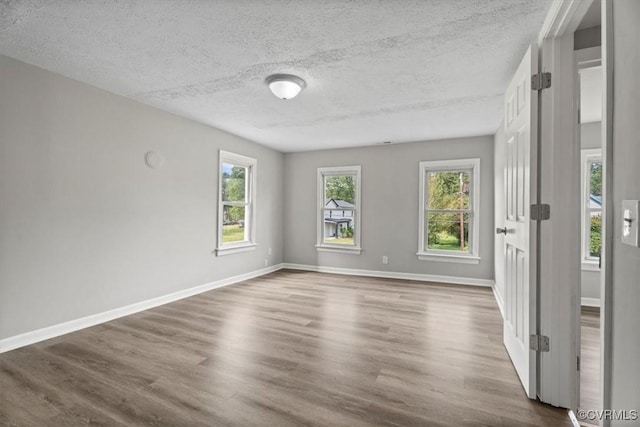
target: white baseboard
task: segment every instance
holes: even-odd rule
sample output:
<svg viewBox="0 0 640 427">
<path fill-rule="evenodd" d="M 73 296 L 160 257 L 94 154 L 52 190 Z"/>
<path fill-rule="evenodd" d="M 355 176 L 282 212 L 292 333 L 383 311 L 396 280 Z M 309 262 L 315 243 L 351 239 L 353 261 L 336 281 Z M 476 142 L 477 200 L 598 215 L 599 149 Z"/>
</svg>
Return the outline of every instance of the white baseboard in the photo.
<svg viewBox="0 0 640 427">
<path fill-rule="evenodd" d="M 309 271 L 349 275 L 410 280 L 423 281 L 442 283 L 490 287 L 494 285 L 494 280 L 460 277 L 424 274 L 397 272 L 357 269 L 343 268 L 320 266 L 284 263 L 282 268 Z"/>
<path fill-rule="evenodd" d="M 147 300 L 77 319 L 10 337 L 0 340 L 0 353 L 49 339 L 122 317 L 146 310 L 208 291 L 226 286 L 270 273 L 282 269 L 282 263 L 247 273 L 223 279 Z"/>
<path fill-rule="evenodd" d="M 581 300 L 581 306 L 594 307 L 600 307 L 600 299 L 596 298 L 582 297 Z"/>
<path fill-rule="evenodd" d="M 504 305 L 504 300 L 502 295 L 498 290 L 496 285 L 495 284 L 492 286 L 492 290 L 497 303 L 499 309 L 503 319 L 505 318 Z"/>
</svg>

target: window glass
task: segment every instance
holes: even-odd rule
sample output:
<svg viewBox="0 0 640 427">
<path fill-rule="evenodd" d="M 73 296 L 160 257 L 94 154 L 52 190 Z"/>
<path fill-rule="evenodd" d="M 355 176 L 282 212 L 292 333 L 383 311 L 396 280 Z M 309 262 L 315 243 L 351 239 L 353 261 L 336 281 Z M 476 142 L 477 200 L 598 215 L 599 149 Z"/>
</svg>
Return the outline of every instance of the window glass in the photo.
<svg viewBox="0 0 640 427">
<path fill-rule="evenodd" d="M 255 248 L 255 210 L 254 201 L 256 160 L 251 158 L 220 150 L 219 186 L 218 240 L 217 255 L 224 255 Z"/>
<path fill-rule="evenodd" d="M 318 225 L 318 250 L 335 250 L 355 252 L 360 253 L 360 207 L 359 202 L 360 166 L 348 166 L 350 167 L 318 168 L 318 205 L 319 210 Z"/>
</svg>

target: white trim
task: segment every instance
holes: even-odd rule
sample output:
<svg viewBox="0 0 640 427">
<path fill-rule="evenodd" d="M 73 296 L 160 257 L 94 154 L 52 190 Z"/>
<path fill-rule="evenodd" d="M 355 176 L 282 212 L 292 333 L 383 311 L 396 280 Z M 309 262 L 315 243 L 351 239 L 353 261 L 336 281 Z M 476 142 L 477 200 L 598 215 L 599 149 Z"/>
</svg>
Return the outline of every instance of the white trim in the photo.
<svg viewBox="0 0 640 427">
<path fill-rule="evenodd" d="M 417 255 L 419 260 L 471 263 L 478 263 L 480 259 L 479 255 L 480 193 L 480 158 L 469 158 L 465 159 L 457 159 L 433 161 L 425 161 L 419 162 L 419 184 L 418 241 L 418 250 Z M 425 212 L 428 198 L 426 176 L 427 171 L 442 171 L 457 170 L 460 169 L 471 169 L 470 208 L 470 232 L 469 253 L 459 253 L 459 258 L 465 257 L 469 259 L 465 261 L 450 259 L 456 255 L 450 254 L 444 255 L 439 251 L 426 249 Z M 478 262 L 473 262 L 474 258 Z"/>
<path fill-rule="evenodd" d="M 602 270 L 601 269 L 598 262 L 596 261 L 583 261 L 581 265 L 581 270 L 584 271 L 600 272 Z"/>
<path fill-rule="evenodd" d="M 317 251 L 320 252 L 346 253 L 360 254 L 363 248 L 358 247 L 343 245 L 343 246 L 323 244 L 315 245 Z"/>
<path fill-rule="evenodd" d="M 281 264 L 272 266 L 212 282 L 132 304 L 95 314 L 13 336 L 0 340 L 0 353 L 5 352 L 49 339 L 136 313 L 179 300 L 208 291 L 237 283 L 277 271 L 283 268 Z"/>
<path fill-rule="evenodd" d="M 468 255 L 458 255 L 442 253 L 438 253 L 434 251 L 435 252 L 418 252 L 417 255 L 419 260 L 424 261 L 446 262 L 451 263 L 476 264 L 479 264 L 481 258 L 476 256 Z"/>
<path fill-rule="evenodd" d="M 538 38 L 541 51 L 541 71 L 552 72 L 553 80 L 551 88 L 543 91 L 541 96 L 540 137 L 541 144 L 540 193 L 542 197 L 538 202 L 550 203 L 553 213 L 551 219 L 541 224 L 540 237 L 543 246 L 551 249 L 541 251 L 539 263 L 539 294 L 536 302 L 539 313 L 539 333 L 550 336 L 552 352 L 538 353 L 539 373 L 539 384 L 538 397 L 542 402 L 557 406 L 578 409 L 579 375 L 575 361 L 579 354 L 580 342 L 580 222 L 576 220 L 577 206 L 580 202 L 579 161 L 578 121 L 575 95 L 578 85 L 574 44 L 574 32 L 593 1 L 573 0 L 560 0 L 553 3 Z M 607 48 L 603 42 L 603 57 Z M 603 6 L 610 0 L 603 0 Z"/>
<path fill-rule="evenodd" d="M 581 306 L 594 307 L 600 307 L 600 300 L 599 298 L 581 297 Z"/>
<path fill-rule="evenodd" d="M 541 47 L 545 39 L 550 39 L 573 33 L 593 2 L 591 1 L 577 0 L 562 0 L 552 2 L 550 9 L 546 16 L 538 36 L 538 45 Z"/>
<path fill-rule="evenodd" d="M 575 57 L 578 71 L 581 72 L 583 69 L 599 67 L 602 65 L 602 53 L 601 46 L 592 47 L 578 50 L 575 51 Z"/>
<path fill-rule="evenodd" d="M 504 305 L 504 300 L 502 294 L 499 292 L 497 287 L 495 283 L 492 286 L 492 290 L 499 309 L 502 317 L 504 320 L 505 316 Z"/>
<path fill-rule="evenodd" d="M 246 252 L 255 250 L 258 244 L 248 243 L 244 243 L 239 245 L 231 246 L 226 245 L 220 248 L 216 248 L 216 252 L 217 256 L 222 256 L 229 255 L 242 252 Z"/>
<path fill-rule="evenodd" d="M 600 324 L 600 397 L 599 408 L 605 409 L 612 409 L 611 402 L 613 367 L 613 286 L 614 282 L 613 273 L 613 246 L 615 231 L 613 218 L 616 211 L 613 202 L 613 149 L 613 117 L 614 75 L 613 0 L 602 0 L 601 5 L 603 88 L 603 108 L 601 125 L 603 156 L 603 192 L 604 200 L 602 218 L 601 243 L 601 262 L 602 266 L 600 295 L 601 299 Z M 604 427 L 608 427 L 611 423 L 607 418 L 600 423 Z"/>
<path fill-rule="evenodd" d="M 552 352 L 537 352 L 539 376 L 538 398 L 544 403 L 559 407 L 578 408 L 578 374 L 576 362 L 579 352 L 581 238 L 580 203 L 581 197 L 579 171 L 580 151 L 578 133 L 578 108 L 574 98 L 578 85 L 573 46 L 573 34 L 564 34 L 560 37 L 546 40 L 542 47 L 542 69 L 552 73 L 552 86 L 542 91 L 540 97 L 540 181 L 540 202 L 550 204 L 553 212 L 550 219 L 540 223 L 539 231 L 540 247 L 538 268 L 539 274 L 538 282 L 539 290 L 538 298 L 539 324 L 538 333 L 549 336 Z"/>
<path fill-rule="evenodd" d="M 602 162 L 602 151 L 599 147 L 592 149 L 581 149 L 580 154 L 580 174 L 581 196 L 581 250 L 580 249 L 582 268 L 583 270 L 587 269 L 591 270 L 589 267 L 585 268 L 585 264 L 589 264 L 595 262 L 596 266 L 598 265 L 598 260 L 588 256 L 590 245 L 590 231 L 591 211 L 596 209 L 589 208 L 590 178 L 590 171 L 587 167 L 590 162 Z M 604 197 L 601 196 L 602 203 L 604 205 Z M 602 204 L 600 209 L 602 216 Z M 601 270 L 597 267 L 597 271 Z"/>
<path fill-rule="evenodd" d="M 281 268 L 326 273 L 371 277 L 399 279 L 421 281 L 451 284 L 491 287 L 496 283 L 492 280 L 475 278 L 424 274 L 398 272 L 343 268 L 312 265 L 306 265 L 290 263 L 283 263 Z"/>
<path fill-rule="evenodd" d="M 315 246 L 318 252 L 324 252 L 350 253 L 359 255 L 361 251 L 361 232 L 362 228 L 361 223 L 361 165 L 352 165 L 354 166 L 322 167 L 317 169 L 317 237 Z M 326 176 L 340 176 L 344 175 L 355 175 L 356 183 L 356 191 L 354 208 L 348 210 L 355 210 L 354 242 L 354 246 L 346 245 L 333 245 L 329 244 L 324 241 L 324 230 L 325 190 L 324 185 Z"/>
<path fill-rule="evenodd" d="M 257 220 L 256 205 L 257 171 L 257 159 L 222 150 L 219 150 L 218 183 L 218 211 L 217 234 L 217 247 L 215 251 L 217 256 L 228 255 L 255 249 L 256 241 L 256 226 Z M 223 244 L 223 235 L 224 205 L 222 199 L 222 167 L 223 163 L 227 163 L 247 168 L 248 177 L 245 176 L 245 207 L 249 210 L 244 212 L 246 218 L 244 227 L 247 229 L 244 241 Z"/>
</svg>

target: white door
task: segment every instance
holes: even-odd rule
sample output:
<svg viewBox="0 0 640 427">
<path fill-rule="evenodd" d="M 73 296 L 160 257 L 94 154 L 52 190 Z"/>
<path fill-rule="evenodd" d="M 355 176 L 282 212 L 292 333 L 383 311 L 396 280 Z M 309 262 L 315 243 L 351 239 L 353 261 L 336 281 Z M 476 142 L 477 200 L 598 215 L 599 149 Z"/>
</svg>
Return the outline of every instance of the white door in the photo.
<svg viewBox="0 0 640 427">
<path fill-rule="evenodd" d="M 529 346 L 530 334 L 536 334 L 536 297 L 535 288 L 536 256 L 535 249 L 536 223 L 530 220 L 530 206 L 536 195 L 537 124 L 538 102 L 537 91 L 532 91 L 532 76 L 538 72 L 538 50 L 534 44 L 527 52 L 508 87 L 505 97 L 505 117 L 504 122 L 506 147 L 505 158 L 505 189 L 506 193 L 503 229 L 496 232 L 505 232 L 505 298 L 504 343 L 523 386 L 529 398 L 536 399 L 536 354 Z"/>
</svg>

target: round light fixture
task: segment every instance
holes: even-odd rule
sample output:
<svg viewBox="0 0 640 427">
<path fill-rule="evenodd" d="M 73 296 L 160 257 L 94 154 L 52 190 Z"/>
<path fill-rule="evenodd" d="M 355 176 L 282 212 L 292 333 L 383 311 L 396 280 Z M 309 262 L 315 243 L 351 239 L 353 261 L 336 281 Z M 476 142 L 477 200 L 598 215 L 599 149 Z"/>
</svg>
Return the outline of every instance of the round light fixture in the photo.
<svg viewBox="0 0 640 427">
<path fill-rule="evenodd" d="M 283 100 L 291 99 L 297 96 L 302 89 L 306 87 L 306 84 L 304 80 L 296 76 L 287 74 L 275 74 L 268 76 L 265 80 L 265 82 L 269 87 L 272 93 L 277 97 Z"/>
</svg>

